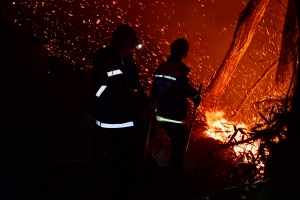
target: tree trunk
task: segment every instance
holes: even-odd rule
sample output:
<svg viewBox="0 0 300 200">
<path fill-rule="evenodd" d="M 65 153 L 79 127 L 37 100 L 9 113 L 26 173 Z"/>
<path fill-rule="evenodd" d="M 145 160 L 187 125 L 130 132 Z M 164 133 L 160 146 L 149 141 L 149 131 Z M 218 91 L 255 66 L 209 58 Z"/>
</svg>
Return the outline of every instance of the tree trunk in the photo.
<svg viewBox="0 0 300 200">
<path fill-rule="evenodd" d="M 250 44 L 251 41 L 256 30 L 257 25 L 262 17 L 264 13 L 269 0 L 250 0 L 246 7 L 240 14 L 236 29 L 234 35 L 233 41 L 221 65 L 212 79 L 205 92 L 203 96 L 203 102 L 202 106 L 209 109 L 214 110 L 218 104 L 223 94 L 225 89 L 229 82 L 239 62 Z"/>
<path fill-rule="evenodd" d="M 280 199 L 299 199 L 299 188 L 300 170 L 299 172 L 300 165 L 299 161 L 300 153 L 300 128 L 299 124 L 300 120 L 300 86 L 299 81 L 296 86 L 295 92 L 293 97 L 292 106 L 292 110 L 290 114 L 290 120 L 287 121 L 288 130 L 286 134 L 286 140 L 283 147 L 277 150 L 280 154 L 273 155 L 274 171 L 274 176 L 270 178 L 270 181 L 268 185 L 260 195 L 255 199 L 259 200 Z M 297 8 L 300 14 L 300 1 L 296 0 Z M 298 14 L 298 30 L 300 33 L 300 17 Z M 300 80 L 300 72 L 296 75 L 298 76 L 297 80 Z M 299 62 L 300 53 L 298 50 L 297 54 Z M 300 49 L 300 39 L 297 44 Z M 299 63 L 295 63 L 298 69 L 299 67 Z"/>
<path fill-rule="evenodd" d="M 298 48 L 297 43 L 297 41 L 299 37 L 299 32 L 297 22 L 297 17 L 296 0 L 289 0 L 288 3 L 284 26 L 283 30 L 280 57 L 275 79 L 278 87 L 283 90 L 287 90 L 286 89 L 288 85 L 289 87 L 290 81 L 294 72 L 294 62 L 296 62 L 296 58 L 297 58 L 296 54 Z"/>
<path fill-rule="evenodd" d="M 240 111 L 242 109 L 246 102 L 255 90 L 260 84 L 269 73 L 270 72 L 277 66 L 278 62 L 278 60 L 276 60 L 276 61 L 272 63 L 262 75 L 253 86 L 249 89 L 248 90 L 246 94 L 237 108 L 230 118 L 229 121 L 235 117 Z"/>
</svg>

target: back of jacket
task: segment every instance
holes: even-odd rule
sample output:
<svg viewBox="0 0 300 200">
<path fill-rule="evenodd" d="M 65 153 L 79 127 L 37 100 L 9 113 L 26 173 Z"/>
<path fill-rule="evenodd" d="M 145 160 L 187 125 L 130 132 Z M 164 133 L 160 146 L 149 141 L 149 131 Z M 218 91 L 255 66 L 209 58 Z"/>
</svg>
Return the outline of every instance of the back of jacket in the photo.
<svg viewBox="0 0 300 200">
<path fill-rule="evenodd" d="M 102 123 L 112 124 L 125 123 L 131 121 L 137 121 L 141 120 L 142 111 L 141 106 L 148 100 L 139 81 L 139 73 L 131 54 L 123 58 L 118 57 L 112 46 L 109 46 L 96 52 L 94 56 L 93 63 L 92 81 L 94 98 L 94 117 Z"/>
<path fill-rule="evenodd" d="M 157 116 L 163 117 L 175 120 L 185 120 L 187 111 L 187 98 L 192 98 L 197 95 L 197 91 L 190 85 L 189 80 L 187 76 L 190 70 L 182 61 L 175 57 L 171 55 L 166 62 L 160 65 L 156 70 L 154 76 L 152 91 L 152 95 L 156 101 L 157 112 Z"/>
</svg>

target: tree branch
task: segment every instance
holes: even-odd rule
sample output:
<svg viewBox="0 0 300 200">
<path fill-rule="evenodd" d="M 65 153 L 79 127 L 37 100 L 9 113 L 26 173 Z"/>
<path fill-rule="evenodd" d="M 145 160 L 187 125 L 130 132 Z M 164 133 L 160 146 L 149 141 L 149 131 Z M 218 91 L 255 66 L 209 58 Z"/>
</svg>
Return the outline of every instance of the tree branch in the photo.
<svg viewBox="0 0 300 200">
<path fill-rule="evenodd" d="M 261 76 L 251 88 L 249 89 L 248 90 L 246 94 L 239 105 L 235 111 L 231 116 L 229 119 L 229 121 L 235 117 L 240 111 L 242 109 L 246 102 L 253 93 L 258 86 L 259 86 L 269 73 L 270 72 L 278 65 L 278 58 L 277 60 L 273 62 Z"/>
</svg>

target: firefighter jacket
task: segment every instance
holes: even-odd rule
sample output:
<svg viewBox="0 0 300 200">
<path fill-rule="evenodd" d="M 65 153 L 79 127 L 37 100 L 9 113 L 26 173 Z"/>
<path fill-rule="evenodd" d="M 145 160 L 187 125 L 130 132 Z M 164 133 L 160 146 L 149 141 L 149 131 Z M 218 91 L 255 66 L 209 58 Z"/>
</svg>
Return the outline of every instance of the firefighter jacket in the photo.
<svg viewBox="0 0 300 200">
<path fill-rule="evenodd" d="M 135 126 L 142 123 L 142 105 L 148 103 L 148 97 L 144 92 L 139 80 L 139 76 L 138 69 L 134 62 L 133 57 L 131 53 L 123 58 L 119 58 L 112 45 L 97 51 L 94 55 L 93 62 L 92 80 L 94 101 L 94 115 L 97 125 L 103 128 L 123 128 Z"/>
<path fill-rule="evenodd" d="M 160 65 L 156 70 L 154 74 L 154 78 L 152 90 L 152 95 L 156 102 L 156 109 L 157 121 L 163 121 L 177 123 L 182 123 L 183 120 L 185 120 L 187 112 L 187 98 L 196 98 L 198 95 L 197 91 L 190 85 L 189 80 L 187 76 L 190 70 L 182 61 L 172 55 L 168 57 L 167 61 Z"/>
</svg>

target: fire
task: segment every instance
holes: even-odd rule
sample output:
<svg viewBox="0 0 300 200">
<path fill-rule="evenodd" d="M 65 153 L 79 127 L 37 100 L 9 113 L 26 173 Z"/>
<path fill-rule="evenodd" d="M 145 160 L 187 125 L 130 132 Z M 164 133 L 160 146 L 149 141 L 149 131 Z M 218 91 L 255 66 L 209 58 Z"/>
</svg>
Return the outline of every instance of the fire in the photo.
<svg viewBox="0 0 300 200">
<path fill-rule="evenodd" d="M 235 124 L 237 123 L 227 121 L 224 117 L 225 112 L 221 111 L 216 111 L 214 112 L 207 112 L 205 113 L 207 121 L 208 127 L 208 128 L 205 132 L 209 137 L 213 138 L 222 142 L 222 143 L 226 143 L 230 140 L 234 133 L 236 129 L 240 128 L 241 129 L 245 132 L 247 132 L 248 128 L 245 124 L 241 123 L 239 124 Z M 253 155 L 257 155 L 258 151 L 259 145 L 256 141 L 255 143 L 249 144 L 240 144 L 233 147 L 236 154 L 238 156 L 242 155 L 243 153 L 251 151 Z M 240 131 L 237 131 L 237 133 L 234 138 L 232 142 L 237 141 L 241 141 L 248 138 L 247 137 L 247 136 Z M 247 162 L 249 158 L 245 158 L 245 162 Z"/>
</svg>

